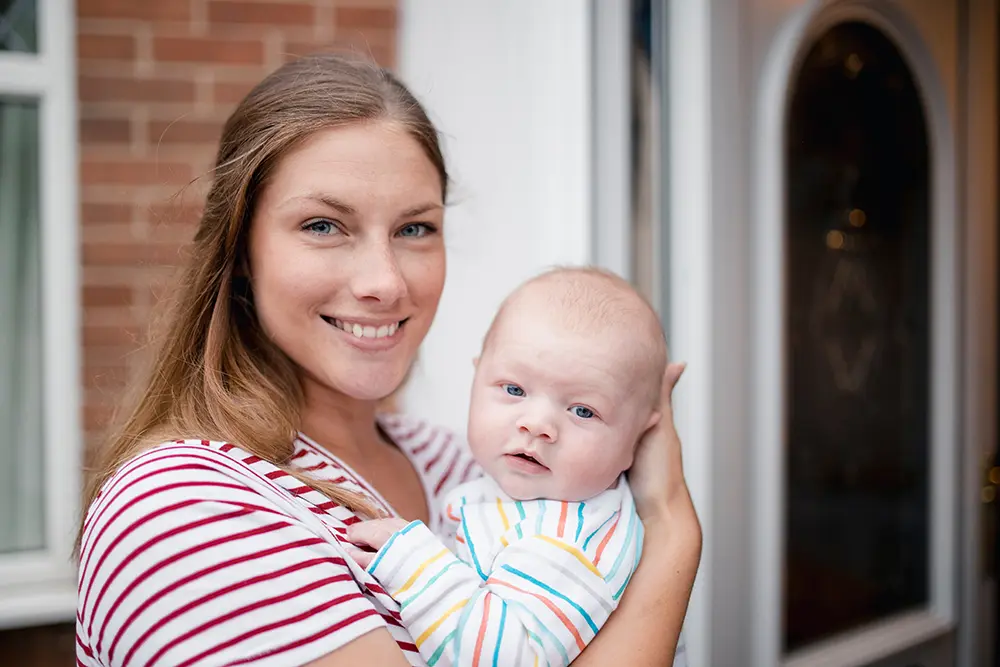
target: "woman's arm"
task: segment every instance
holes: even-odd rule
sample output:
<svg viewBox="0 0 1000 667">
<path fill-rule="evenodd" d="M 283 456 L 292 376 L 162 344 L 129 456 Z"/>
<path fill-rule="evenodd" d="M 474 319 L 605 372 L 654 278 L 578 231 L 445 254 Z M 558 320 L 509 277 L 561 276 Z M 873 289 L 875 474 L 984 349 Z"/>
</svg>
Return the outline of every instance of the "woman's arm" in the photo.
<svg viewBox="0 0 1000 667">
<path fill-rule="evenodd" d="M 307 667 L 355 667 L 359 665 L 370 665 L 382 667 L 409 667 L 410 663 L 406 659 L 396 642 L 386 629 L 376 629 L 356 639 L 325 656 L 308 664 Z"/>
<path fill-rule="evenodd" d="M 684 370 L 684 364 L 670 364 L 665 375 L 660 421 L 643 439 L 629 474 L 630 483 L 645 530 L 643 555 L 618 607 L 598 634 L 573 664 L 582 667 L 622 664 L 639 667 L 661 667 L 672 663 L 700 558 L 702 539 L 700 526 L 683 475 L 680 440 L 674 427 L 671 393 Z"/>
</svg>

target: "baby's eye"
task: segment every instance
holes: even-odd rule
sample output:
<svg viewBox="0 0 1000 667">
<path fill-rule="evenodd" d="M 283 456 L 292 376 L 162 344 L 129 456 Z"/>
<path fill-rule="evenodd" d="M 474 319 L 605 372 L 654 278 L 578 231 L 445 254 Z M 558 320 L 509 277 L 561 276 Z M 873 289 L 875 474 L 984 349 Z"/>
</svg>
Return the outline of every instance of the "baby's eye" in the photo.
<svg viewBox="0 0 1000 667">
<path fill-rule="evenodd" d="M 525 394 L 524 390 L 520 387 L 514 384 L 507 383 L 503 385 L 504 390 L 510 395 L 517 397 L 523 397 Z"/>
<path fill-rule="evenodd" d="M 590 419 L 594 416 L 594 412 L 590 409 L 586 407 L 582 406 L 572 406 L 571 411 L 578 417 L 584 419 Z"/>
<path fill-rule="evenodd" d="M 321 219 L 316 219 L 310 221 L 303 225 L 303 229 L 314 234 L 322 236 L 330 235 L 336 233 L 338 230 L 335 224 L 329 220 Z"/>
</svg>

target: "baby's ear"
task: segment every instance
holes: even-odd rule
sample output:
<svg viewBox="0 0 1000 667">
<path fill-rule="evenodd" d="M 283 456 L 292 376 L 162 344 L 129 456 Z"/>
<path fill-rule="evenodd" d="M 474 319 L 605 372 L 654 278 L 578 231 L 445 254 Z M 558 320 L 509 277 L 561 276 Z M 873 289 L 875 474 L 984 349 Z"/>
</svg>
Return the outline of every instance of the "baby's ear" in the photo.
<svg viewBox="0 0 1000 667">
<path fill-rule="evenodd" d="M 480 357 L 479 356 L 475 356 L 472 361 L 474 368 L 477 368 L 478 366 L 479 361 Z"/>
<path fill-rule="evenodd" d="M 662 415 L 659 411 L 653 411 L 643 431 L 644 433 L 658 424 L 660 420 Z"/>
</svg>

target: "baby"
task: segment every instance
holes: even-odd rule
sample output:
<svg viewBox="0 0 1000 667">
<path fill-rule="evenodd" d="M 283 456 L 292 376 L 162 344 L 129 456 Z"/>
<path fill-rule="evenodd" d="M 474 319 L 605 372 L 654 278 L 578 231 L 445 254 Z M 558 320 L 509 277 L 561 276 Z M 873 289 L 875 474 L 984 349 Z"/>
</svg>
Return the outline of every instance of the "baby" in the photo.
<svg viewBox="0 0 1000 667">
<path fill-rule="evenodd" d="M 470 449 L 487 475 L 456 488 L 446 499 L 445 514 L 455 530 L 453 552 L 422 523 L 389 518 L 357 524 L 348 535 L 357 543 L 379 550 L 375 553 L 351 552 L 401 606 L 400 615 L 428 665 L 478 664 L 481 657 L 499 665 L 569 665 L 596 634 L 616 606 L 640 558 L 643 532 L 624 473 L 631 465 L 637 441 L 660 417 L 657 409 L 666 360 L 665 339 L 656 313 L 625 280 L 594 268 L 556 269 L 526 282 L 504 301 L 487 334 L 475 373 L 468 426 Z"/>
</svg>

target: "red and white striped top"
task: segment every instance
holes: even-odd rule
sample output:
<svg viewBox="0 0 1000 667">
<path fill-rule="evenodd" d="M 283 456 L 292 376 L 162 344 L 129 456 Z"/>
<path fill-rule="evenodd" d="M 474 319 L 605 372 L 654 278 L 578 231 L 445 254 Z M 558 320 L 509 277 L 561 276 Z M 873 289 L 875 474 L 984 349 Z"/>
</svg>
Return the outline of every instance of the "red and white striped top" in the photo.
<svg viewBox="0 0 1000 667">
<path fill-rule="evenodd" d="M 341 545 L 346 527 L 360 518 L 272 465 L 227 443 L 190 440 L 162 444 L 130 460 L 107 482 L 87 513 L 80 560 L 77 623 L 77 664 L 85 667 L 223 665 L 285 666 L 306 664 L 376 628 L 387 627 L 412 665 L 424 664 L 405 628 L 400 623 L 396 605 L 374 579 L 348 557 Z M 379 419 L 384 430 L 409 458 L 423 481 L 434 531 L 442 529 L 440 502 L 452 487 L 481 475 L 464 442 L 448 432 L 408 417 L 395 415 Z M 314 475 L 369 495 L 376 503 L 395 513 L 375 490 L 344 463 L 305 436 L 295 442 L 294 463 Z"/>
</svg>

